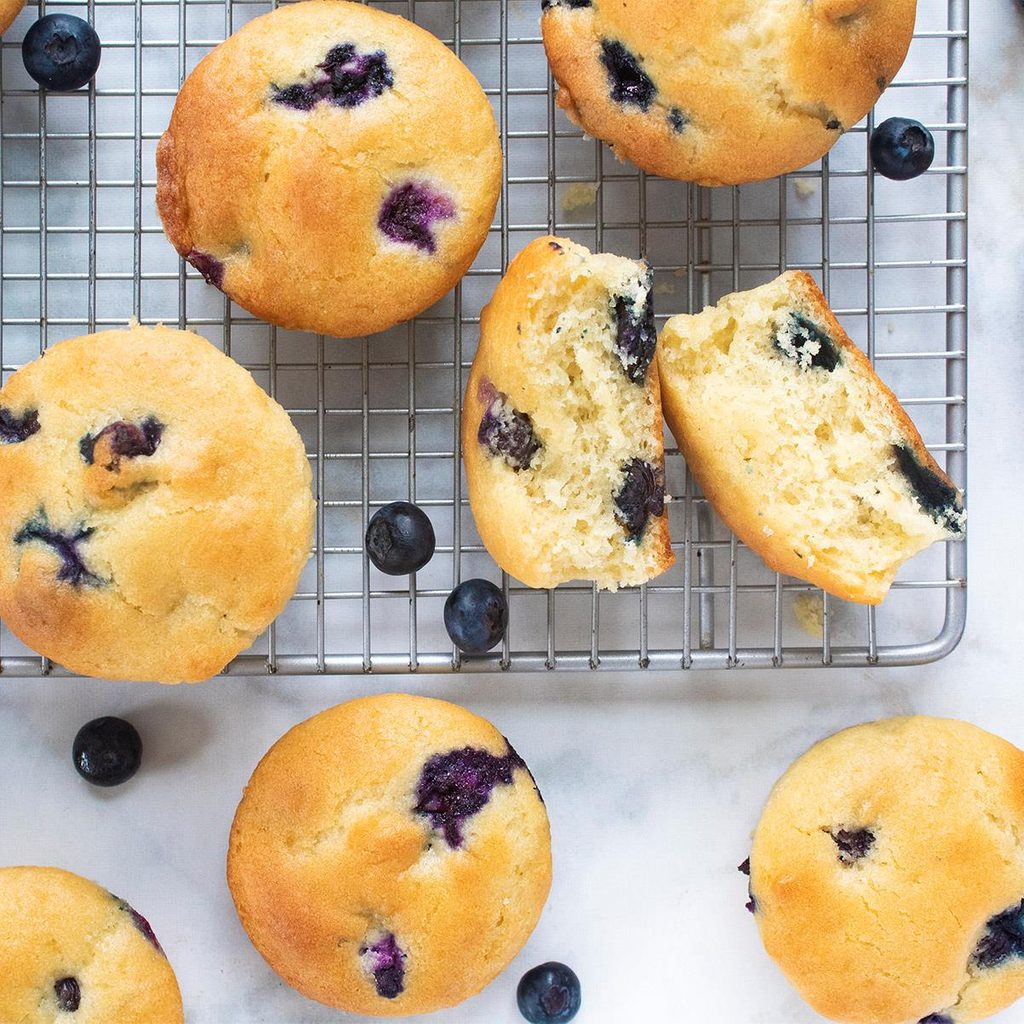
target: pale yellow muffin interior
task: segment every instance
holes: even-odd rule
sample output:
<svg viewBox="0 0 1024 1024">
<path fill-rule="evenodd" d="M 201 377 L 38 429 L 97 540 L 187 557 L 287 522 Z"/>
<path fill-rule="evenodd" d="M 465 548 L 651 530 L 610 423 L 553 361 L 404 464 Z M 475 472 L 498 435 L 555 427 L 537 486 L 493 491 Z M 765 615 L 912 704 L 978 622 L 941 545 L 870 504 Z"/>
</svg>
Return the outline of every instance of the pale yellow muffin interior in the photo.
<svg viewBox="0 0 1024 1024">
<path fill-rule="evenodd" d="M 639 459 L 651 468 L 660 494 L 663 489 L 663 435 L 653 366 L 640 384 L 626 375 L 636 356 L 621 356 L 617 343 L 616 298 L 642 316 L 651 285 L 645 264 L 608 254 L 591 254 L 581 246 L 560 240 L 541 270 L 527 276 L 526 291 L 513 306 L 497 295 L 484 326 L 486 346 L 506 348 L 505 338 L 514 332 L 513 352 L 485 352 L 475 366 L 470 385 L 486 416 L 492 390 L 508 397 L 503 408 L 528 414 L 540 446 L 527 468 L 517 468 L 482 445 L 478 429 L 482 416 L 471 417 L 465 445 L 477 447 L 488 487 L 482 498 L 502 517 L 504 536 L 495 553 L 500 563 L 532 586 L 551 586 L 574 579 L 594 580 L 605 589 L 644 582 L 664 569 L 669 558 L 664 516 L 651 515 L 638 535 L 631 537 L 616 498 L 627 485 L 628 466 Z M 513 545 L 526 553 L 529 566 L 502 562 L 502 548 Z"/>
<path fill-rule="evenodd" d="M 839 327 L 808 276 L 792 272 L 760 288 L 727 296 L 714 308 L 669 319 L 659 341 L 659 357 L 669 421 L 695 472 L 725 519 L 755 547 L 783 548 L 805 566 L 811 580 L 815 572 L 834 578 L 834 585 L 861 591 L 860 599 L 880 600 L 903 562 L 935 541 L 963 532 L 965 516 L 958 498 L 943 510 L 924 507 L 900 462 L 899 447 L 930 481 L 949 484 L 922 446 L 919 435 L 894 398 Z"/>
</svg>

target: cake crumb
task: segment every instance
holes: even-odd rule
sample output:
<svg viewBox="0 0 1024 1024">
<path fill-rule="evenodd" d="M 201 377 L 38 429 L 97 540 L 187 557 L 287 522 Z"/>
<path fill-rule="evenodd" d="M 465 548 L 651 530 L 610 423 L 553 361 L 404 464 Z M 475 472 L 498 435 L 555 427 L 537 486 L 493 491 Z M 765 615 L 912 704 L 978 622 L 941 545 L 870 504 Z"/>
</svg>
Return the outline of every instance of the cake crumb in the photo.
<svg viewBox="0 0 1024 1024">
<path fill-rule="evenodd" d="M 793 612 L 798 624 L 807 634 L 816 639 L 822 639 L 824 634 L 824 610 L 822 596 L 819 591 L 799 593 L 793 601 Z"/>
<path fill-rule="evenodd" d="M 594 205 L 598 187 L 596 182 L 577 182 L 569 185 L 562 196 L 561 205 L 563 211 L 568 212 Z"/>
<path fill-rule="evenodd" d="M 818 184 L 816 180 L 812 178 L 796 178 L 794 181 L 794 188 L 797 198 L 805 200 L 809 199 L 817 194 L 818 188 Z"/>
</svg>

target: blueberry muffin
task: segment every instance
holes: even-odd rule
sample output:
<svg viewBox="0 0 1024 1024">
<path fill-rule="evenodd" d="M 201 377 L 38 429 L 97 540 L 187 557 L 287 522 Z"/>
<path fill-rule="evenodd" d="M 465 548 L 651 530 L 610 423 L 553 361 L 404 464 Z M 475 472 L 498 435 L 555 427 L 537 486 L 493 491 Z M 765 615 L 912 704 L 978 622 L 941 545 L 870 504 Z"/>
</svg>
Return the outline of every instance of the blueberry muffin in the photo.
<svg viewBox="0 0 1024 1024">
<path fill-rule="evenodd" d="M 1009 743 L 964 722 L 912 716 L 861 725 L 825 739 L 794 763 L 773 789 L 756 830 L 749 863 L 751 904 L 766 949 L 806 1000 L 822 1015 L 849 1024 L 965 1024 L 999 1011 L 1024 993 L 1024 855 L 1019 828 L 1024 816 L 1024 753 Z"/>
<path fill-rule="evenodd" d="M 311 549 L 314 506 L 304 446 L 284 410 L 260 389 L 248 372 L 203 339 L 189 332 L 134 326 L 59 343 L 9 379 L 0 394 L 0 615 L 22 642 L 74 672 L 109 678 L 168 682 L 199 681 L 217 673 L 264 630 L 290 598 Z"/>
<path fill-rule="evenodd" d="M 53 867 L 0 867 L 0 1020 L 8 1024 L 52 1024 L 56 1021 L 78 1024 L 184 1024 L 182 1002 L 175 976 L 148 922 L 124 901 L 84 878 Z"/>
<path fill-rule="evenodd" d="M 808 581 L 849 601 L 875 605 L 884 598 L 901 564 L 933 542 L 962 537 L 966 525 L 961 493 L 934 461 L 904 410 L 836 320 L 814 280 L 803 272 L 789 272 L 763 287 L 729 296 L 700 314 L 670 318 L 659 337 L 658 358 L 666 419 L 689 465 L 724 522 L 774 570 Z"/>
<path fill-rule="evenodd" d="M 466 272 L 487 235 L 500 189 L 501 154 L 495 120 L 485 94 L 469 70 L 434 36 L 403 18 L 346 0 L 316 0 L 288 5 L 253 20 L 206 56 L 186 79 L 157 152 L 157 203 L 166 233 L 180 254 L 243 308 L 277 325 L 346 337 L 366 335 L 412 317 L 440 299 Z"/>
<path fill-rule="evenodd" d="M 664 454 L 650 270 L 642 263 L 608 254 L 594 254 L 567 239 L 546 237 L 533 240 L 513 261 L 482 316 L 481 337 L 468 382 L 463 408 L 462 439 L 470 502 L 479 534 L 499 566 L 531 587 L 551 587 L 573 579 L 595 580 L 603 589 L 646 582 L 673 564 L 665 507 Z"/>
<path fill-rule="evenodd" d="M 391 694 L 358 699 L 322 712 L 292 729 L 272 747 L 252 775 L 235 817 L 229 845 L 228 881 L 241 921 L 257 949 L 284 980 L 305 995 L 348 1012 L 384 1016 L 424 1013 L 455 1005 L 478 992 L 513 960 L 537 923 L 551 883 L 550 842 L 547 814 L 533 779 L 521 758 L 490 723 L 450 703 L 413 696 Z"/>
<path fill-rule="evenodd" d="M 610 143 L 617 155 L 653 173 L 707 185 L 737 184 L 766 179 L 804 166 L 824 156 L 843 132 L 863 118 L 901 67 L 912 39 L 917 0 L 713 0 L 543 0 L 542 30 L 545 48 L 558 86 L 557 103 L 592 136 Z"/>
<path fill-rule="evenodd" d="M 11 26 L 24 5 L 24 0 L 0 0 L 0 36 Z"/>
</svg>

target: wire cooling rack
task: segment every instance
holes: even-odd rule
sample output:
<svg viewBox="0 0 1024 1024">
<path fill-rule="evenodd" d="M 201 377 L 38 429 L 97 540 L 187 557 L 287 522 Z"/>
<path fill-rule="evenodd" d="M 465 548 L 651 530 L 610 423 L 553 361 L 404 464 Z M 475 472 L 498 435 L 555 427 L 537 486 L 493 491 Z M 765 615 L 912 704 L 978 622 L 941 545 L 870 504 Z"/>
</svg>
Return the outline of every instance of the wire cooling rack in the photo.
<svg viewBox="0 0 1024 1024">
<path fill-rule="evenodd" d="M 968 0 L 920 0 L 917 31 L 907 64 L 868 120 L 847 133 L 823 162 L 774 182 L 714 191 L 646 176 L 585 137 L 557 109 L 539 35 L 539 0 L 416 0 L 379 6 L 414 19 L 446 41 L 479 77 L 494 105 L 506 158 L 498 218 L 473 269 L 454 292 L 416 321 L 360 342 L 289 333 L 254 320 L 196 277 L 164 239 L 155 210 L 155 148 L 182 78 L 212 46 L 271 5 L 237 0 L 92 0 L 26 7 L 0 46 L 0 225 L 0 364 L 5 377 L 57 340 L 129 320 L 187 325 L 223 347 L 287 407 L 307 443 L 318 499 L 316 546 L 298 593 L 275 625 L 231 672 L 334 673 L 509 669 L 601 669 L 897 664 L 933 661 L 953 650 L 963 630 L 966 605 L 966 548 L 961 542 L 934 547 L 909 563 L 878 610 L 851 606 L 770 571 L 723 527 L 694 484 L 676 448 L 668 448 L 669 515 L 678 565 L 649 586 L 603 595 L 586 583 L 533 592 L 502 575 L 481 546 L 469 512 L 458 450 L 461 394 L 478 336 L 479 314 L 511 257 L 535 235 L 553 230 L 595 248 L 646 258 L 654 268 L 657 317 L 698 309 L 727 292 L 760 284 L 786 268 L 805 268 L 819 278 L 838 315 L 909 409 L 931 450 L 962 487 L 966 471 L 966 207 Z M 19 43 L 35 17 L 60 9 L 89 18 L 104 41 L 102 64 L 94 85 L 73 95 L 41 94 L 23 71 Z M 410 580 L 385 577 L 370 566 L 362 550 L 363 527 L 376 507 L 410 498 L 429 511 L 439 540 L 433 561 Z M 510 600 L 511 624 L 505 644 L 486 657 L 460 658 L 442 629 L 442 603 L 456 581 L 478 575 L 500 580 Z M 867 145 L 874 119 L 898 114 L 923 120 L 937 137 L 936 165 L 914 182 L 896 183 L 868 174 Z M 59 671 L 0 629 L 0 671 L 13 676 Z"/>
</svg>

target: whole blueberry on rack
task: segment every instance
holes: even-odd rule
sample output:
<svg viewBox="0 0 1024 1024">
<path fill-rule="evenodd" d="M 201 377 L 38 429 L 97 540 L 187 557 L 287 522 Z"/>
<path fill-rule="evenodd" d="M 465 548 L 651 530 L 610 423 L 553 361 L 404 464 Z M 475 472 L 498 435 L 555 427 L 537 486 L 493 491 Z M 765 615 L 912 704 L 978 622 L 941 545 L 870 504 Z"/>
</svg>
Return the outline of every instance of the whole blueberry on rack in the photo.
<svg viewBox="0 0 1024 1024">
<path fill-rule="evenodd" d="M 91 25 L 82 19 L 65 13 L 56 13 L 42 17 L 31 26 L 25 35 L 22 46 L 23 62 L 28 73 L 39 85 L 49 90 L 67 92 L 82 88 L 93 78 L 100 64 L 101 50 L 99 37 Z"/>
<path fill-rule="evenodd" d="M 397 501 L 381 508 L 371 518 L 365 533 L 365 544 L 368 557 L 375 567 L 389 575 L 404 575 L 417 571 L 429 562 L 435 550 L 435 534 L 429 518 L 418 506 L 406 501 Z"/>
<path fill-rule="evenodd" d="M 917 120 L 893 117 L 884 121 L 873 129 L 870 142 L 871 161 L 878 173 L 893 180 L 908 180 L 916 177 L 928 170 L 934 160 L 935 150 L 934 138 L 929 130 Z"/>
<path fill-rule="evenodd" d="M 117 717 L 106 716 L 89 721 L 78 731 L 73 744 L 73 762 L 78 773 L 87 781 L 97 786 L 108 787 L 120 785 L 134 776 L 141 764 L 142 742 L 139 733 L 129 722 Z"/>
<path fill-rule="evenodd" d="M 576 1016 L 581 1004 L 581 987 L 577 975 L 566 965 L 556 962 L 548 962 L 535 967 L 525 973 L 520 981 L 517 990 L 518 1007 L 524 1018 L 532 1024 L 559 1024 L 570 1021 Z"/>
<path fill-rule="evenodd" d="M 470 579 L 459 584 L 450 594 L 444 606 L 444 624 L 450 638 L 459 649 L 466 653 L 483 653 L 493 648 L 503 639 L 508 623 L 508 607 L 502 591 L 491 582 L 483 579 Z"/>
</svg>

